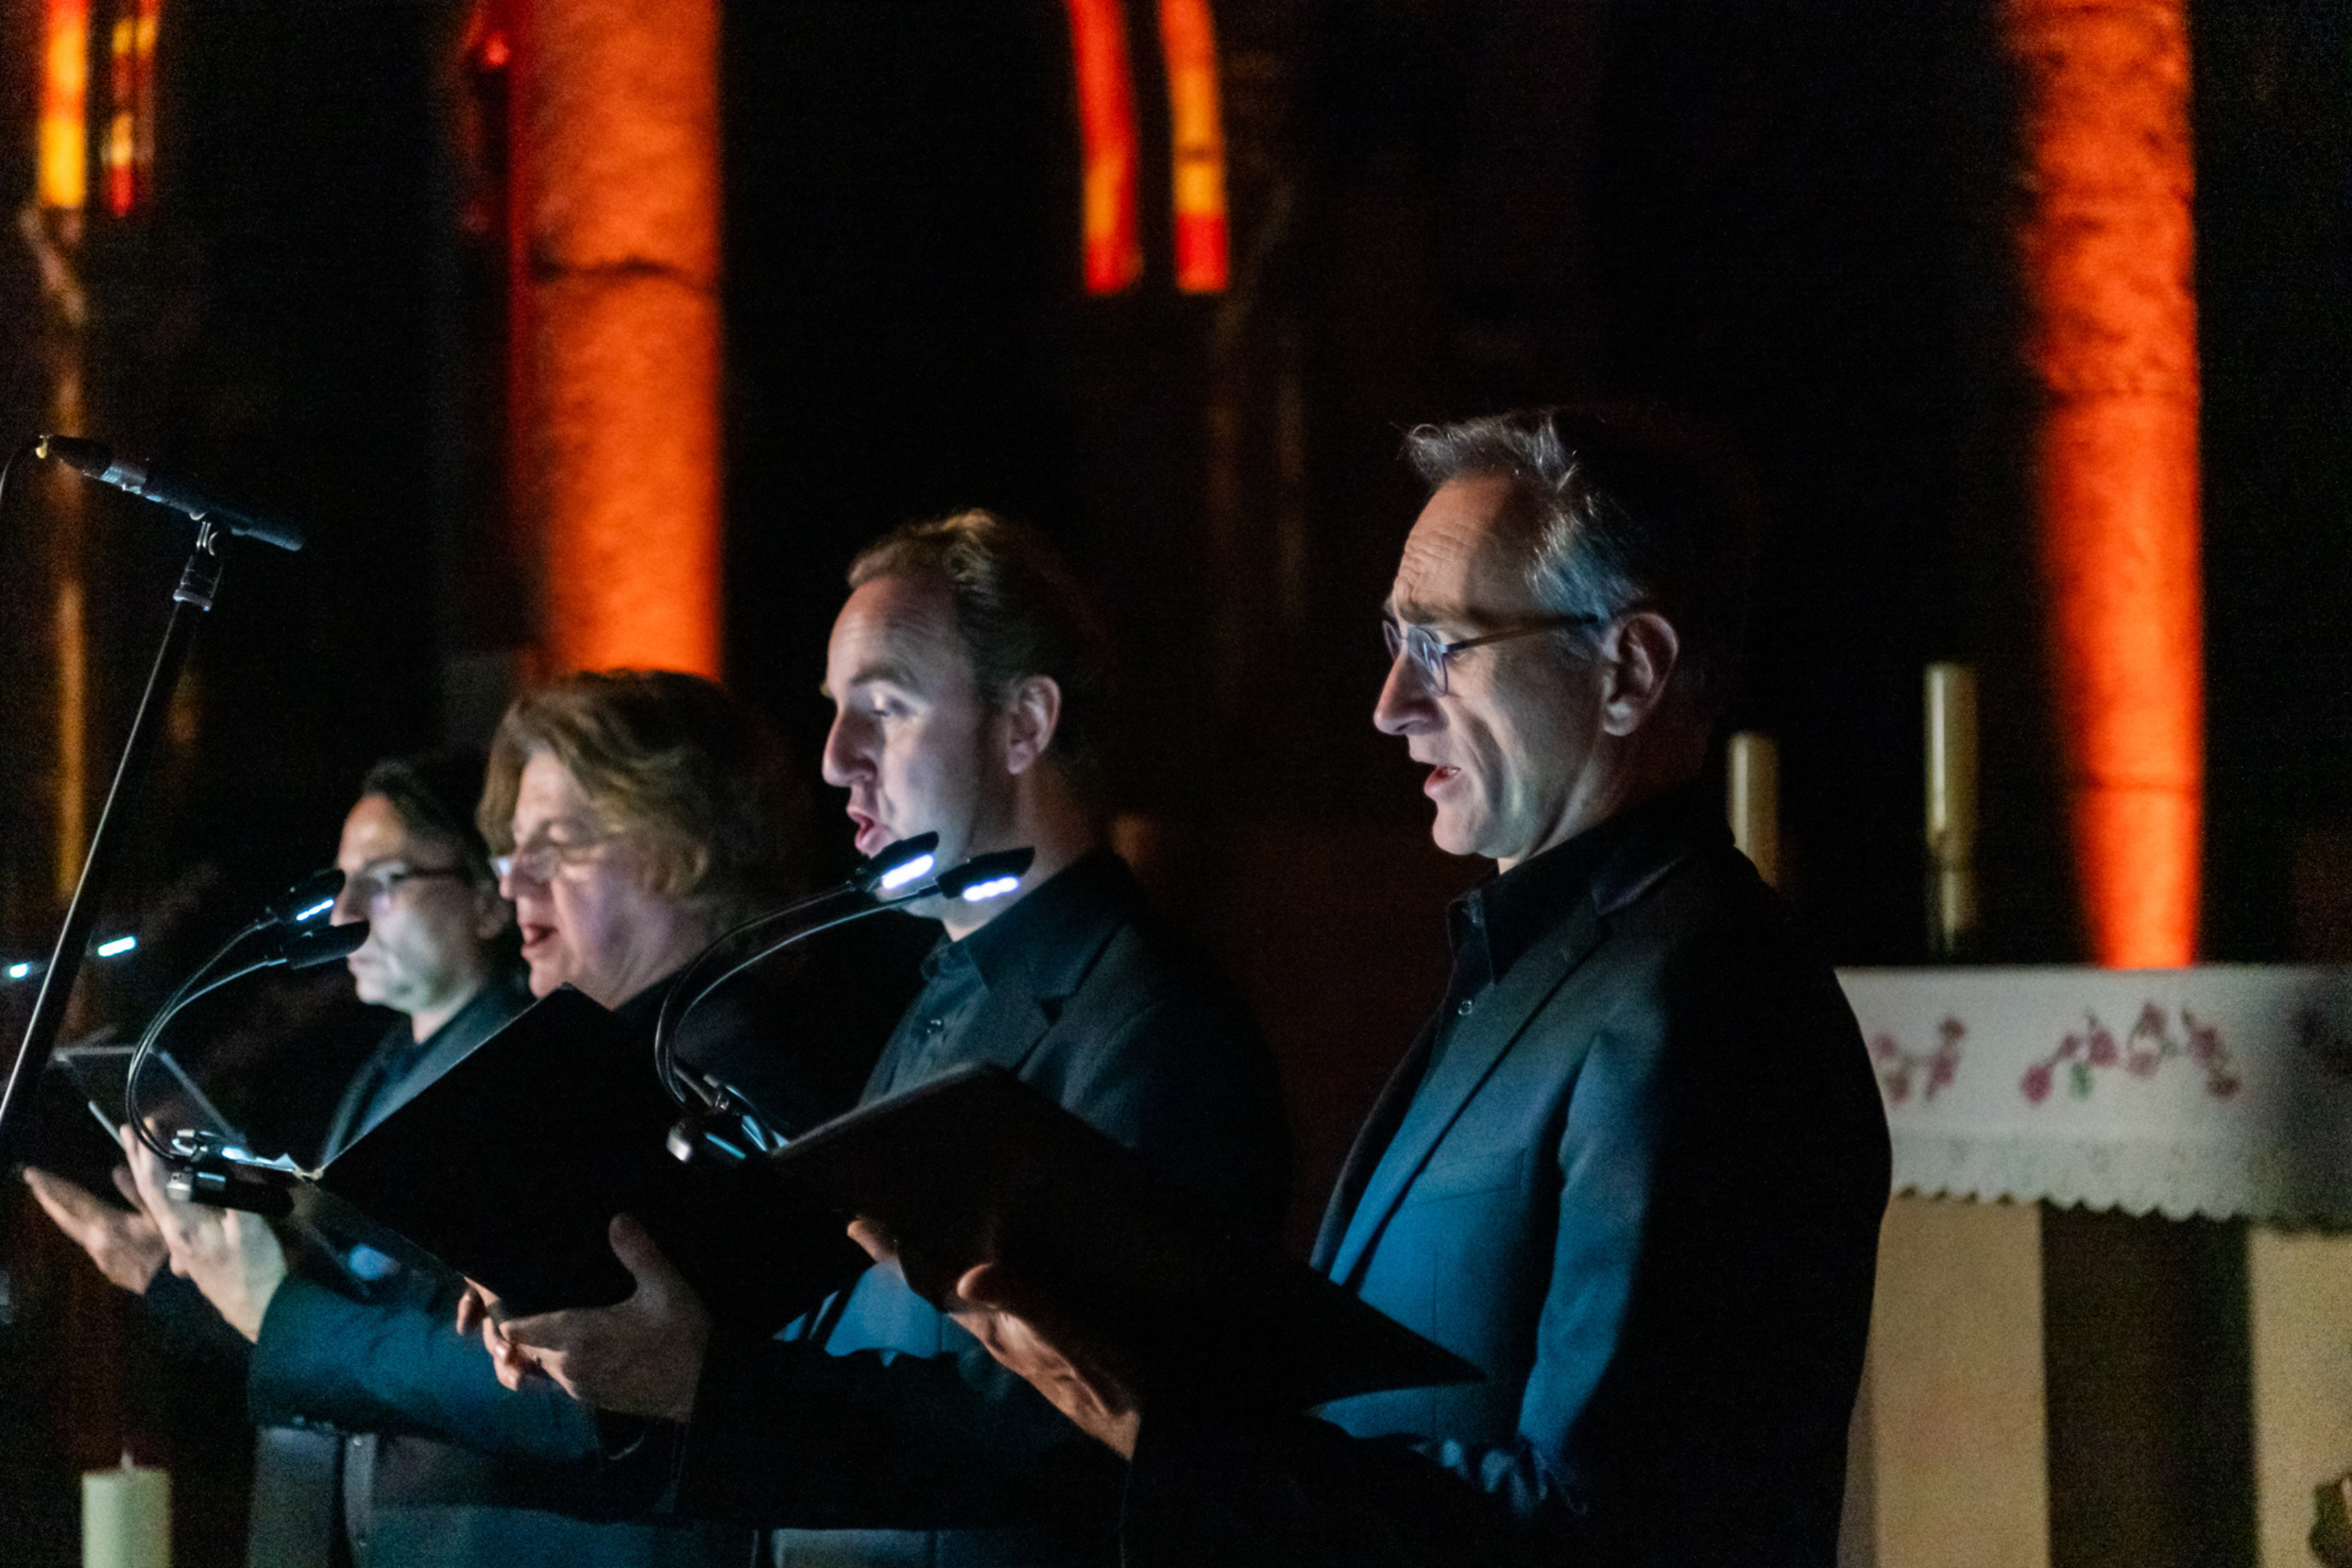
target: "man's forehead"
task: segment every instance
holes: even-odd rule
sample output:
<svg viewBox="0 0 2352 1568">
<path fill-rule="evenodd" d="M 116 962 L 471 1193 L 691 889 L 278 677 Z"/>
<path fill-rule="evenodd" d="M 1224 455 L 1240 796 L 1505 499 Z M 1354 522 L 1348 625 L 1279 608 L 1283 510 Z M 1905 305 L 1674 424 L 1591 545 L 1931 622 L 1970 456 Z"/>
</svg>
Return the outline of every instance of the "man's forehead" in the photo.
<svg viewBox="0 0 2352 1568">
<path fill-rule="evenodd" d="M 1534 607 L 1534 595 L 1517 565 L 1503 514 L 1509 500 L 1509 480 L 1498 476 L 1477 476 L 1450 481 L 1432 495 L 1407 538 L 1386 606 L 1388 614 L 1404 623 L 1427 622 L 1519 612 Z"/>
<path fill-rule="evenodd" d="M 347 816 L 338 847 L 337 864 L 348 871 L 383 861 L 404 858 L 407 852 L 410 835 L 404 821 L 383 795 L 365 795 Z"/>
<path fill-rule="evenodd" d="M 919 689 L 970 677 L 970 661 L 955 622 L 951 599 L 943 588 L 902 577 L 883 577 L 866 583 L 854 592 L 836 618 L 828 650 L 827 685 L 832 688 L 862 681 L 885 680 Z"/>
</svg>

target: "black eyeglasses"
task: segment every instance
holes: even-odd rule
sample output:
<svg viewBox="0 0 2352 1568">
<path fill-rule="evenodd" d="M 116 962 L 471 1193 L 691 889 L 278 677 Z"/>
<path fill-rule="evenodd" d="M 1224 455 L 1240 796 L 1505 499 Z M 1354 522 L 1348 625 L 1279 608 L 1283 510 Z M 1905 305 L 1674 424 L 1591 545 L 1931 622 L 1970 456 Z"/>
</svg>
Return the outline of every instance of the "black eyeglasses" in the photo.
<svg viewBox="0 0 2352 1568">
<path fill-rule="evenodd" d="M 1420 625 L 1403 625 L 1384 617 L 1381 625 L 1391 664 L 1402 654 L 1406 655 L 1436 695 L 1449 695 L 1448 661 L 1457 653 L 1500 641 L 1543 633 L 1605 624 L 1610 617 L 1591 616 L 1565 616 L 1448 643 Z"/>
<path fill-rule="evenodd" d="M 410 882 L 424 879 L 466 877 L 468 873 L 461 867 L 423 868 L 392 866 L 362 870 L 347 879 L 344 890 L 353 902 L 371 910 L 386 901 Z"/>
</svg>

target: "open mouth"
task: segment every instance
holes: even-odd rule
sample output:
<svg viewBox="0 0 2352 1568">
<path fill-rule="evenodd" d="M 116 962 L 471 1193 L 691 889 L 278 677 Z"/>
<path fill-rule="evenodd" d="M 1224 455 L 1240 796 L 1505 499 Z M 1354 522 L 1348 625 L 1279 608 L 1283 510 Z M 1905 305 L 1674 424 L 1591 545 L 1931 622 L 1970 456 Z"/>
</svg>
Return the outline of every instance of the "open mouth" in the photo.
<svg viewBox="0 0 2352 1568">
<path fill-rule="evenodd" d="M 876 817 L 852 806 L 847 813 L 856 829 L 854 842 L 858 853 L 870 856 L 894 841 L 891 834 Z"/>
</svg>

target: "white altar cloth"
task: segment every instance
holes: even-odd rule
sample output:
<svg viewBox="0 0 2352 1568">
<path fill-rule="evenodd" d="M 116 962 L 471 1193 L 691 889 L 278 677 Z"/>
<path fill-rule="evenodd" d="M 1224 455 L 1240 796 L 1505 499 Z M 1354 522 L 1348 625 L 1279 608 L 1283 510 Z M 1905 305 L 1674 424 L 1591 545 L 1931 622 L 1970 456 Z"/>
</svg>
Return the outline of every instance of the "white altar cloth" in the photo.
<svg viewBox="0 0 2352 1568">
<path fill-rule="evenodd" d="M 2105 971 L 2072 967 L 1853 969 L 1839 972 L 1872 1054 L 1891 1126 L 1895 1191 L 2117 1208 L 2133 1215 L 2242 1216 L 2275 1224 L 2352 1225 L 2352 969 L 2218 965 L 2169 970 Z"/>
</svg>

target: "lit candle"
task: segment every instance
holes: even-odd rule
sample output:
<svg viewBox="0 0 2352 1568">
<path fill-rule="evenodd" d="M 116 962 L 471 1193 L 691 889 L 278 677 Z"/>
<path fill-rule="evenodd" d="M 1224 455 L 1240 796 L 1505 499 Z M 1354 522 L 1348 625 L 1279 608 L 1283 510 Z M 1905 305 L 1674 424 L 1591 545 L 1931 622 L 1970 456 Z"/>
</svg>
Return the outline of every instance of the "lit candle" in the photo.
<svg viewBox="0 0 2352 1568">
<path fill-rule="evenodd" d="M 1977 826 L 1978 739 L 1976 687 L 1973 669 L 1961 664 L 1937 663 L 1926 668 L 1926 758 L 1925 834 L 1929 863 L 1929 916 L 1932 942 L 1940 956 L 1956 952 L 1974 928 L 1976 917 L 1973 864 Z"/>
<path fill-rule="evenodd" d="M 135 1467 L 126 1450 L 120 1468 L 83 1473 L 83 1568 L 169 1568 L 170 1510 L 168 1473 L 161 1469 Z"/>
<path fill-rule="evenodd" d="M 1770 737 L 1743 731 L 1729 737 L 1727 760 L 1729 821 L 1737 847 L 1750 859 L 1766 883 L 1777 885 L 1779 874 L 1779 837 L 1776 747 Z"/>
</svg>

